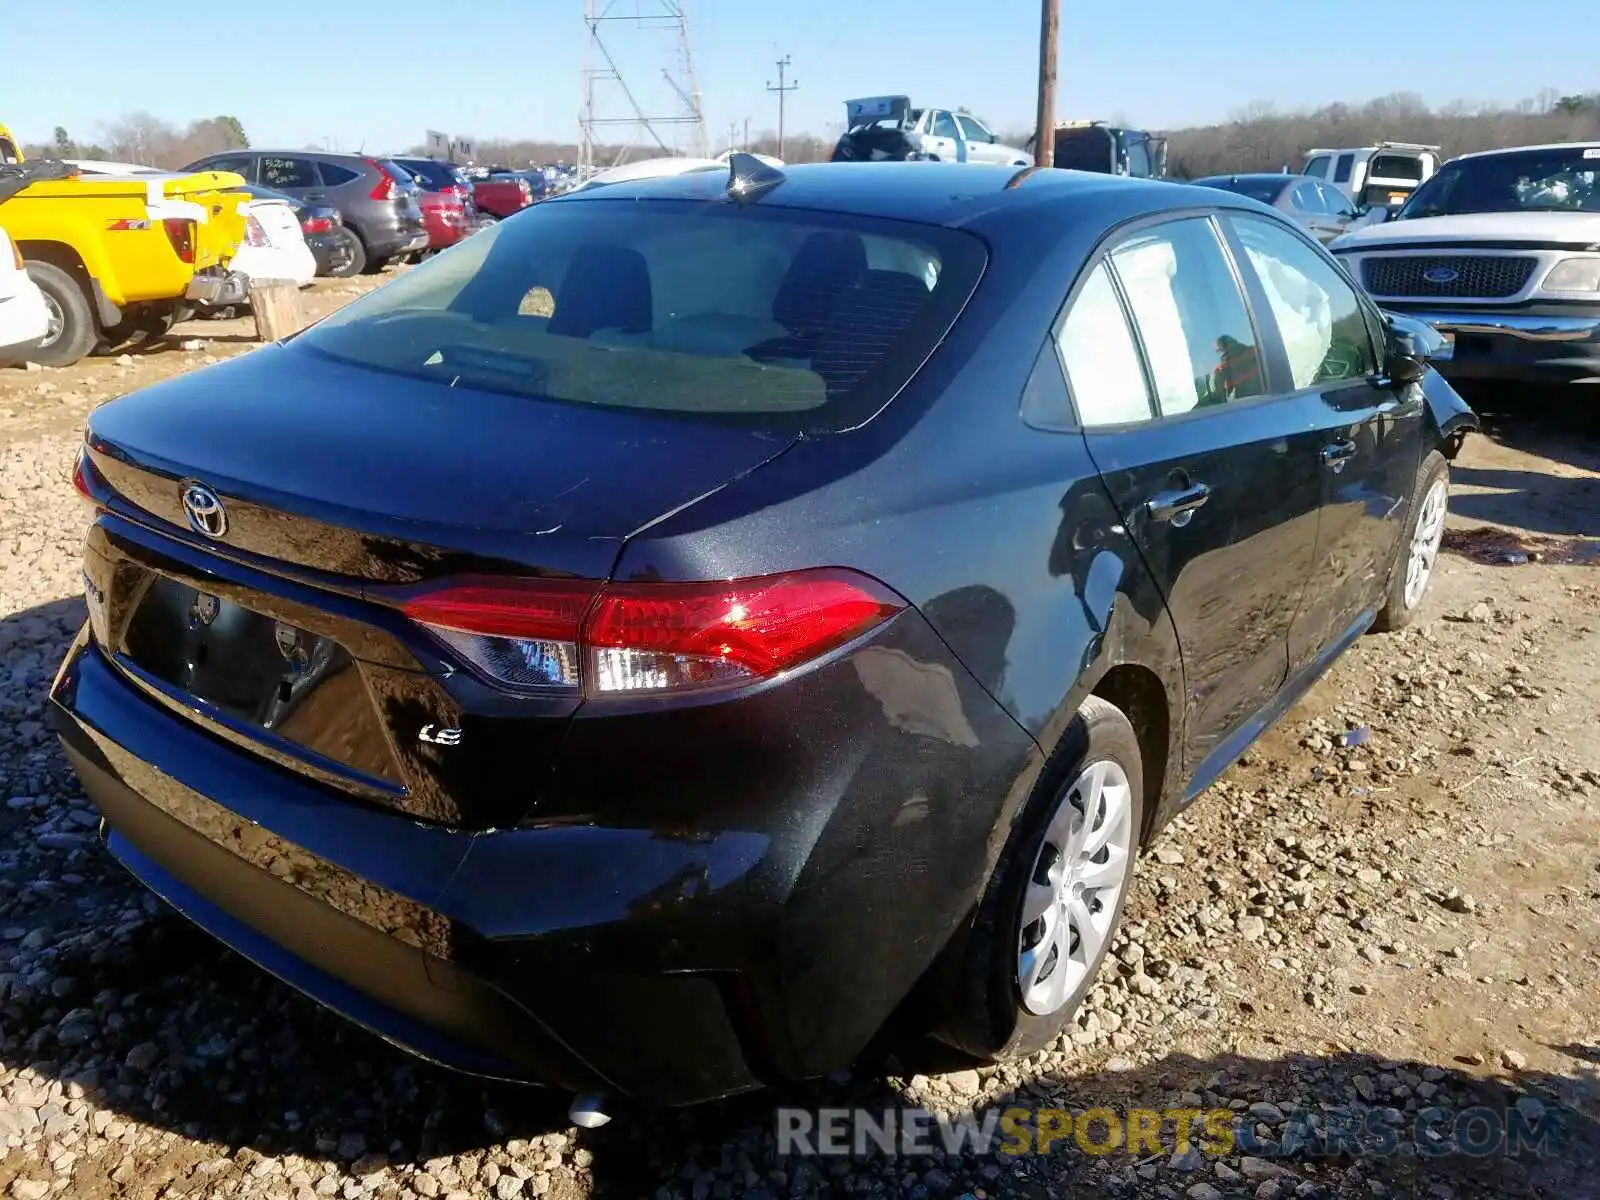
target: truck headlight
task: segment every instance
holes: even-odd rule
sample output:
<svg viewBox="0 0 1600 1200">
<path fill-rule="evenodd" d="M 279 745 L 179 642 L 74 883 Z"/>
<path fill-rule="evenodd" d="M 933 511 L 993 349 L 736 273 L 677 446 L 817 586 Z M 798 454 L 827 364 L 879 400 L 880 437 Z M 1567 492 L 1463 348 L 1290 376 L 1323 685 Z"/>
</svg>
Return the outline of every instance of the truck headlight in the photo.
<svg viewBox="0 0 1600 1200">
<path fill-rule="evenodd" d="M 1593 292 L 1600 291 L 1600 258 L 1568 258 L 1558 263 L 1547 276 L 1542 286 L 1545 291 L 1576 291 Z"/>
</svg>

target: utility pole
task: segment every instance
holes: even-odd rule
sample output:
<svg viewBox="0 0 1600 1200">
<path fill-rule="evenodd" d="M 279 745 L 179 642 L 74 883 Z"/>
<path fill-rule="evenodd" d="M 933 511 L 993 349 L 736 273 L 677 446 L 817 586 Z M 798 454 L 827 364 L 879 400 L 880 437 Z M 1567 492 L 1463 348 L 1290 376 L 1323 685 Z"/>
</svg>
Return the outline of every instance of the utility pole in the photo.
<svg viewBox="0 0 1600 1200">
<path fill-rule="evenodd" d="M 730 150 L 736 148 L 738 139 L 739 127 L 737 120 L 730 120 L 728 127 L 727 146 Z"/>
<path fill-rule="evenodd" d="M 743 136 L 741 144 L 741 149 L 748 152 L 750 144 L 749 129 L 750 120 L 746 117 L 743 123 Z"/>
<path fill-rule="evenodd" d="M 1054 152 L 1055 98 L 1057 75 L 1057 49 L 1059 37 L 1059 0 L 1042 0 L 1035 148 L 1035 166 L 1046 167 L 1053 165 Z"/>
<path fill-rule="evenodd" d="M 787 93 L 798 89 L 798 81 L 792 81 L 785 84 L 786 71 L 791 64 L 791 57 L 787 54 L 777 61 L 778 83 L 775 87 L 769 80 L 767 87 L 768 92 L 777 92 L 779 105 L 778 128 L 778 158 L 784 158 L 785 140 L 785 110 Z"/>
</svg>

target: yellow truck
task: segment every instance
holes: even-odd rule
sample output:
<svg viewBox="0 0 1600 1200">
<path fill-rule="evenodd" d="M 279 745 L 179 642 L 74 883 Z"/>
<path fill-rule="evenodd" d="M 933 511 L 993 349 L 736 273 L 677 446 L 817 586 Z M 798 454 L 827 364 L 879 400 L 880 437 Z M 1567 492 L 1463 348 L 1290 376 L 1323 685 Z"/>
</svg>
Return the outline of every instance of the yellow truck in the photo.
<svg viewBox="0 0 1600 1200">
<path fill-rule="evenodd" d="M 29 357 L 43 365 L 62 366 L 77 361 L 98 347 L 113 347 L 140 332 L 163 333 L 195 300 L 222 304 L 243 302 L 248 281 L 229 266 L 247 230 L 241 176 L 228 172 L 157 173 L 121 176 L 83 176 L 53 162 L 27 163 L 10 131 L 0 124 L 0 223 L 19 249 L 29 273 L 43 293 L 51 316 L 46 340 Z"/>
</svg>

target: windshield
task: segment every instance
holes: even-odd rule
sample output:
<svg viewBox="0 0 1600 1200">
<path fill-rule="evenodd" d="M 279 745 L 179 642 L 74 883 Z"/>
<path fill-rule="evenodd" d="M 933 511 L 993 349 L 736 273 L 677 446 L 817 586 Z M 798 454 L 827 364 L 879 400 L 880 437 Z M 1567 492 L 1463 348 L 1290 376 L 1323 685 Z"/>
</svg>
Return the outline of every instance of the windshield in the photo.
<svg viewBox="0 0 1600 1200">
<path fill-rule="evenodd" d="M 1197 180 L 1197 184 L 1221 189 L 1240 194 L 1267 205 L 1273 205 L 1286 184 L 1284 179 L 1234 178 L 1214 177 Z"/>
<path fill-rule="evenodd" d="M 980 240 L 950 229 L 711 201 L 597 200 L 556 199 L 488 229 L 310 328 L 289 345 L 394 374 L 564 403 L 642 409 L 776 428 L 845 428 L 869 416 L 905 384 L 948 330 L 980 276 L 986 257 Z"/>
<path fill-rule="evenodd" d="M 1600 148 L 1575 145 L 1486 155 L 1450 162 L 1414 192 L 1395 218 L 1405 219 L 1476 213 L 1529 211 L 1571 211 L 1600 212 Z"/>
</svg>

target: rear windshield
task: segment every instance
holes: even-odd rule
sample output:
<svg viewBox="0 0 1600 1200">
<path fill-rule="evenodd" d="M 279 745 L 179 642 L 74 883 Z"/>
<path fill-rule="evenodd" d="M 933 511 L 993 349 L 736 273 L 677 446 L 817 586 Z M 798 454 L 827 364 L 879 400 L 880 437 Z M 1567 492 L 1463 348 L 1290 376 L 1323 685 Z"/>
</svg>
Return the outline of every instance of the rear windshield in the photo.
<svg viewBox="0 0 1600 1200">
<path fill-rule="evenodd" d="M 1423 177 L 1423 164 L 1419 155 L 1391 154 L 1377 154 L 1369 165 L 1368 176 L 1372 177 L 1420 182 Z"/>
<path fill-rule="evenodd" d="M 1053 166 L 1062 169 L 1072 169 L 1103 173 L 1109 173 L 1113 168 L 1112 158 L 1113 138 L 1109 131 L 1100 127 L 1088 127 L 1070 131 L 1057 130 L 1055 134 Z"/>
<path fill-rule="evenodd" d="M 613 200 L 557 199 L 489 228 L 312 327 L 289 344 L 355 364 L 420 379 L 574 404 L 651 410 L 726 422 L 794 429 L 842 428 L 867 418 L 903 386 L 944 336 L 973 290 L 985 263 L 983 244 L 973 236 L 950 229 L 718 201 Z"/>
<path fill-rule="evenodd" d="M 430 185 L 433 191 L 460 182 L 456 169 L 446 164 L 425 160 L 408 160 L 396 160 L 400 166 Z"/>
</svg>

